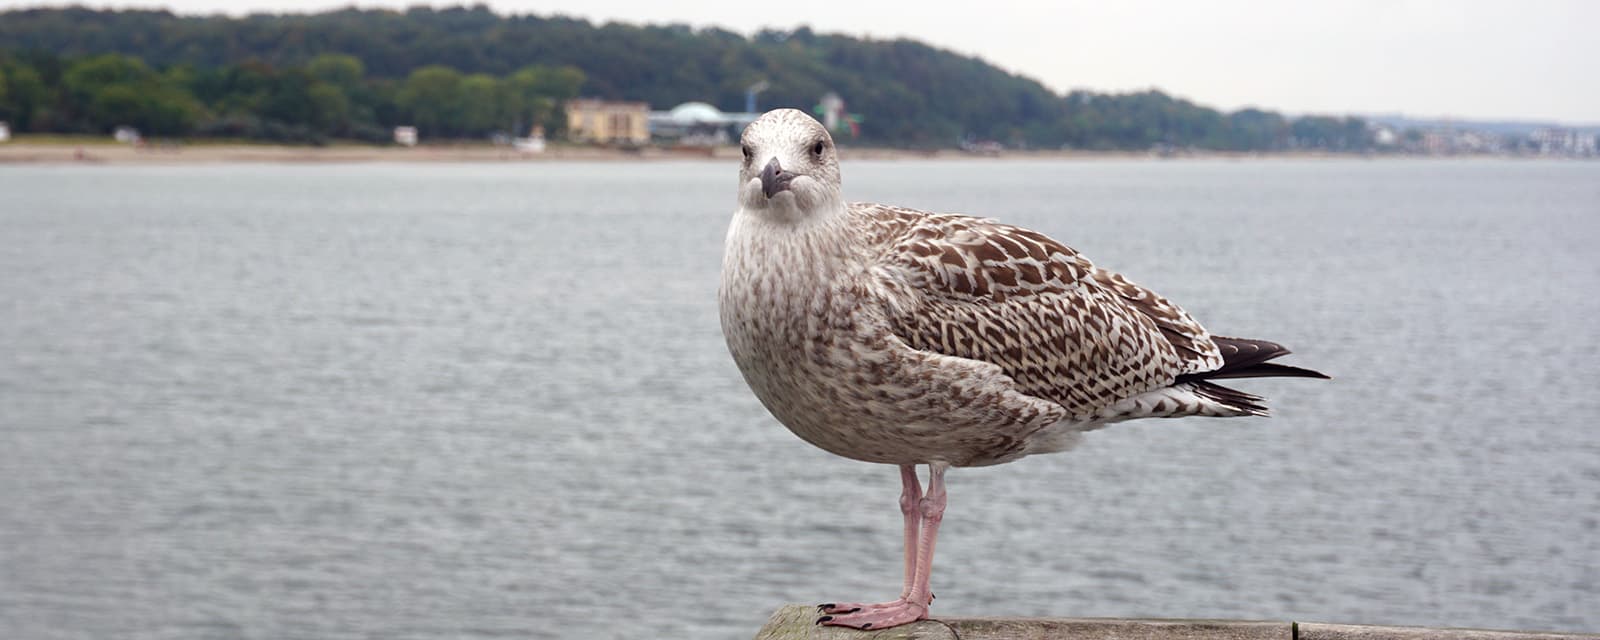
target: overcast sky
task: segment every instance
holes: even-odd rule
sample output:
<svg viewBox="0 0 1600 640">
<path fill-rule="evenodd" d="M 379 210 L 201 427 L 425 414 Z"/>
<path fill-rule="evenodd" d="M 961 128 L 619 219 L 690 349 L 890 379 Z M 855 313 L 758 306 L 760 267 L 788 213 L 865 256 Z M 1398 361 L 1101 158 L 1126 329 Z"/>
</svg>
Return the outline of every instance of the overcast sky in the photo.
<svg viewBox="0 0 1600 640">
<path fill-rule="evenodd" d="M 747 34 L 764 27 L 791 28 L 808 23 L 814 30 L 880 38 L 909 37 L 981 58 L 1062 91 L 1077 87 L 1112 92 L 1154 87 L 1224 110 L 1251 105 L 1293 113 L 1402 113 L 1413 116 L 1488 119 L 1542 119 L 1575 123 L 1600 123 L 1600 0 L 1330 0 L 1319 2 L 1226 0 L 1184 1 L 1012 1 L 889 3 L 826 0 L 788 1 L 714 0 L 681 4 L 651 0 L 489 0 L 486 4 L 503 13 L 567 14 L 597 21 L 714 25 Z M 166 7 L 182 13 L 321 10 L 353 4 L 336 0 L 135 0 L 85 3 L 94 6 Z M 420 2 L 403 0 L 359 0 L 358 7 L 400 7 Z M 0 8 L 73 3 L 0 0 Z"/>
</svg>

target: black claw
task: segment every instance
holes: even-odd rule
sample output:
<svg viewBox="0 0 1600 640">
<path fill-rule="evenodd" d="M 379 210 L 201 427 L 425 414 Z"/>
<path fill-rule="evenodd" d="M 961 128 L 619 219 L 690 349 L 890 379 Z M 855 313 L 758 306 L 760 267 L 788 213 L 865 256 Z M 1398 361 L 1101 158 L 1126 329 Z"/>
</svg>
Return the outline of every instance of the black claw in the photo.
<svg viewBox="0 0 1600 640">
<path fill-rule="evenodd" d="M 823 616 L 817 619 L 815 624 L 820 625 L 833 619 L 833 616 L 829 615 L 827 616 Z"/>
<path fill-rule="evenodd" d="M 858 612 L 862 610 L 860 607 L 856 607 L 844 613 L 849 614 Z"/>
<path fill-rule="evenodd" d="M 824 611 L 832 608 L 837 605 L 834 603 L 826 603 L 817 605 L 817 608 Z"/>
<path fill-rule="evenodd" d="M 860 628 L 861 630 L 865 630 L 870 628 L 872 625 L 872 623 L 864 623 Z"/>
</svg>

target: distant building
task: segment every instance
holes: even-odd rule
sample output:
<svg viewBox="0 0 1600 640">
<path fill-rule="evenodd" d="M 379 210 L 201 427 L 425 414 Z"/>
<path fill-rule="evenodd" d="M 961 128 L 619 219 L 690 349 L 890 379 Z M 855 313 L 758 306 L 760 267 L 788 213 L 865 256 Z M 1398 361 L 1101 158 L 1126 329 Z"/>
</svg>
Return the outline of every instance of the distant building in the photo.
<svg viewBox="0 0 1600 640">
<path fill-rule="evenodd" d="M 1421 150 L 1427 155 L 1454 155 L 1468 150 L 1460 130 L 1447 127 L 1438 127 L 1422 133 L 1421 141 Z"/>
<path fill-rule="evenodd" d="M 751 112 L 737 113 L 725 113 L 705 102 L 686 102 L 668 111 L 651 111 L 648 117 L 650 135 L 654 138 L 682 145 L 697 146 L 715 146 L 727 144 L 748 124 L 758 118 L 760 114 Z"/>
<path fill-rule="evenodd" d="M 838 130 L 845 115 L 845 104 L 842 98 L 835 92 L 827 92 L 820 100 L 816 108 L 822 115 L 822 124 L 830 131 Z"/>
<path fill-rule="evenodd" d="M 649 106 L 642 102 L 618 102 L 593 99 L 574 99 L 567 102 L 565 106 L 569 138 L 575 141 L 612 144 L 639 145 L 647 144 L 650 140 L 649 117 Z"/>
<path fill-rule="evenodd" d="M 138 130 L 130 126 L 119 126 L 114 128 L 112 136 L 114 140 L 121 143 L 128 144 L 138 144 L 142 138 Z"/>
<path fill-rule="evenodd" d="M 0 121 L 0 142 L 6 142 L 10 140 L 11 136 L 11 133 L 8 122 Z"/>
<path fill-rule="evenodd" d="M 1529 137 L 1540 155 L 1550 155 L 1591 156 L 1597 153 L 1596 136 L 1579 132 L 1573 129 L 1554 127 L 1543 127 L 1533 131 Z"/>
<path fill-rule="evenodd" d="M 830 91 L 821 97 L 818 105 L 813 108 L 813 112 L 819 114 L 821 122 L 828 130 L 837 133 L 847 132 L 853 137 L 858 136 L 860 132 L 861 117 L 857 114 L 848 113 L 845 102 L 837 93 Z"/>
<path fill-rule="evenodd" d="M 978 155 L 993 156 L 999 156 L 1004 151 L 1005 147 L 1000 142 L 992 140 L 976 140 L 969 137 L 965 137 L 957 141 L 959 146 L 964 152 Z"/>
<path fill-rule="evenodd" d="M 412 126 L 396 126 L 393 131 L 393 139 L 395 143 L 409 147 L 413 147 L 417 145 L 419 141 L 418 131 L 416 127 Z"/>
<path fill-rule="evenodd" d="M 1497 136 L 1477 131 L 1461 131 L 1456 137 L 1456 148 L 1458 152 L 1475 153 L 1490 153 L 1499 151 L 1500 144 Z"/>
<path fill-rule="evenodd" d="M 1398 145 L 1400 141 L 1400 135 L 1393 128 L 1383 125 L 1379 125 L 1373 128 L 1372 132 L 1374 144 L 1380 147 L 1393 147 Z"/>
<path fill-rule="evenodd" d="M 517 150 L 523 153 L 537 154 L 542 153 L 546 150 L 546 142 L 543 127 L 535 125 L 527 138 L 514 138 L 511 142 L 512 146 Z"/>
</svg>

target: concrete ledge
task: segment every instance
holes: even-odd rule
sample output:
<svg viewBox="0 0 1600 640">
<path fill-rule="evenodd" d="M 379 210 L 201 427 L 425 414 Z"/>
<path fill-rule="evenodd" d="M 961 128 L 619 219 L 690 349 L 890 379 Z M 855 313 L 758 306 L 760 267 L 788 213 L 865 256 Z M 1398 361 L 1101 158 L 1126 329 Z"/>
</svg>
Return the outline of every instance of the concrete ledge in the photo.
<svg viewBox="0 0 1600 640">
<path fill-rule="evenodd" d="M 1442 628 L 1353 625 L 1315 623 L 1297 623 L 1298 633 L 1297 640 L 1531 640 L 1600 640 L 1600 634 L 1551 633 Z"/>
<path fill-rule="evenodd" d="M 1259 621 L 1158 619 L 940 617 L 889 629 L 865 631 L 814 625 L 819 614 L 813 605 L 786 605 L 778 609 L 756 636 L 756 640 L 1143 640 L 1577 640 L 1600 640 L 1600 634 L 1544 633 L 1414 627 L 1398 627 Z"/>
<path fill-rule="evenodd" d="M 757 640 L 1045 640 L 1072 639 L 1103 640 L 1174 640 L 1197 639 L 1233 640 L 1293 640 L 1292 623 L 1218 620 L 1157 620 L 1077 618 L 1013 618 L 941 617 L 883 630 L 865 631 L 814 625 L 819 614 L 814 606 L 786 605 L 776 611 L 756 636 Z"/>
</svg>

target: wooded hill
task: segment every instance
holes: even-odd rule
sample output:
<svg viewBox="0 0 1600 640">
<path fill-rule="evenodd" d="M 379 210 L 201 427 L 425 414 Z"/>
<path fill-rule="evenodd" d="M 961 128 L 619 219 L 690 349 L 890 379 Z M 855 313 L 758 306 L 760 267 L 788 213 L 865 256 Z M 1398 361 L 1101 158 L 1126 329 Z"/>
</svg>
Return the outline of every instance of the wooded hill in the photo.
<svg viewBox="0 0 1600 640">
<path fill-rule="evenodd" d="M 1065 95 L 977 59 L 906 39 L 880 40 L 814 33 L 809 28 L 744 35 L 713 28 L 596 24 L 573 18 L 497 14 L 482 6 L 468 8 L 391 10 L 343 10 L 309 15 L 181 16 L 162 11 L 67 9 L 34 9 L 0 12 L 0 117 L 21 131 L 102 132 L 117 124 L 136 124 L 157 135 L 221 135 L 313 141 L 330 138 L 383 139 L 395 124 L 417 124 L 436 137 L 475 137 L 538 123 L 560 128 L 559 101 L 575 96 L 646 101 L 658 110 L 696 99 L 729 111 L 743 110 L 745 87 L 765 79 L 771 87 L 759 96 L 761 109 L 790 106 L 810 111 L 825 92 L 836 91 L 861 118 L 859 143 L 905 147 L 953 147 L 961 140 L 994 140 L 1013 147 L 1143 150 L 1158 146 L 1225 150 L 1364 149 L 1371 145 L 1364 121 L 1355 118 L 1287 117 L 1253 108 L 1226 114 L 1155 90 L 1115 95 L 1078 90 Z"/>
</svg>

